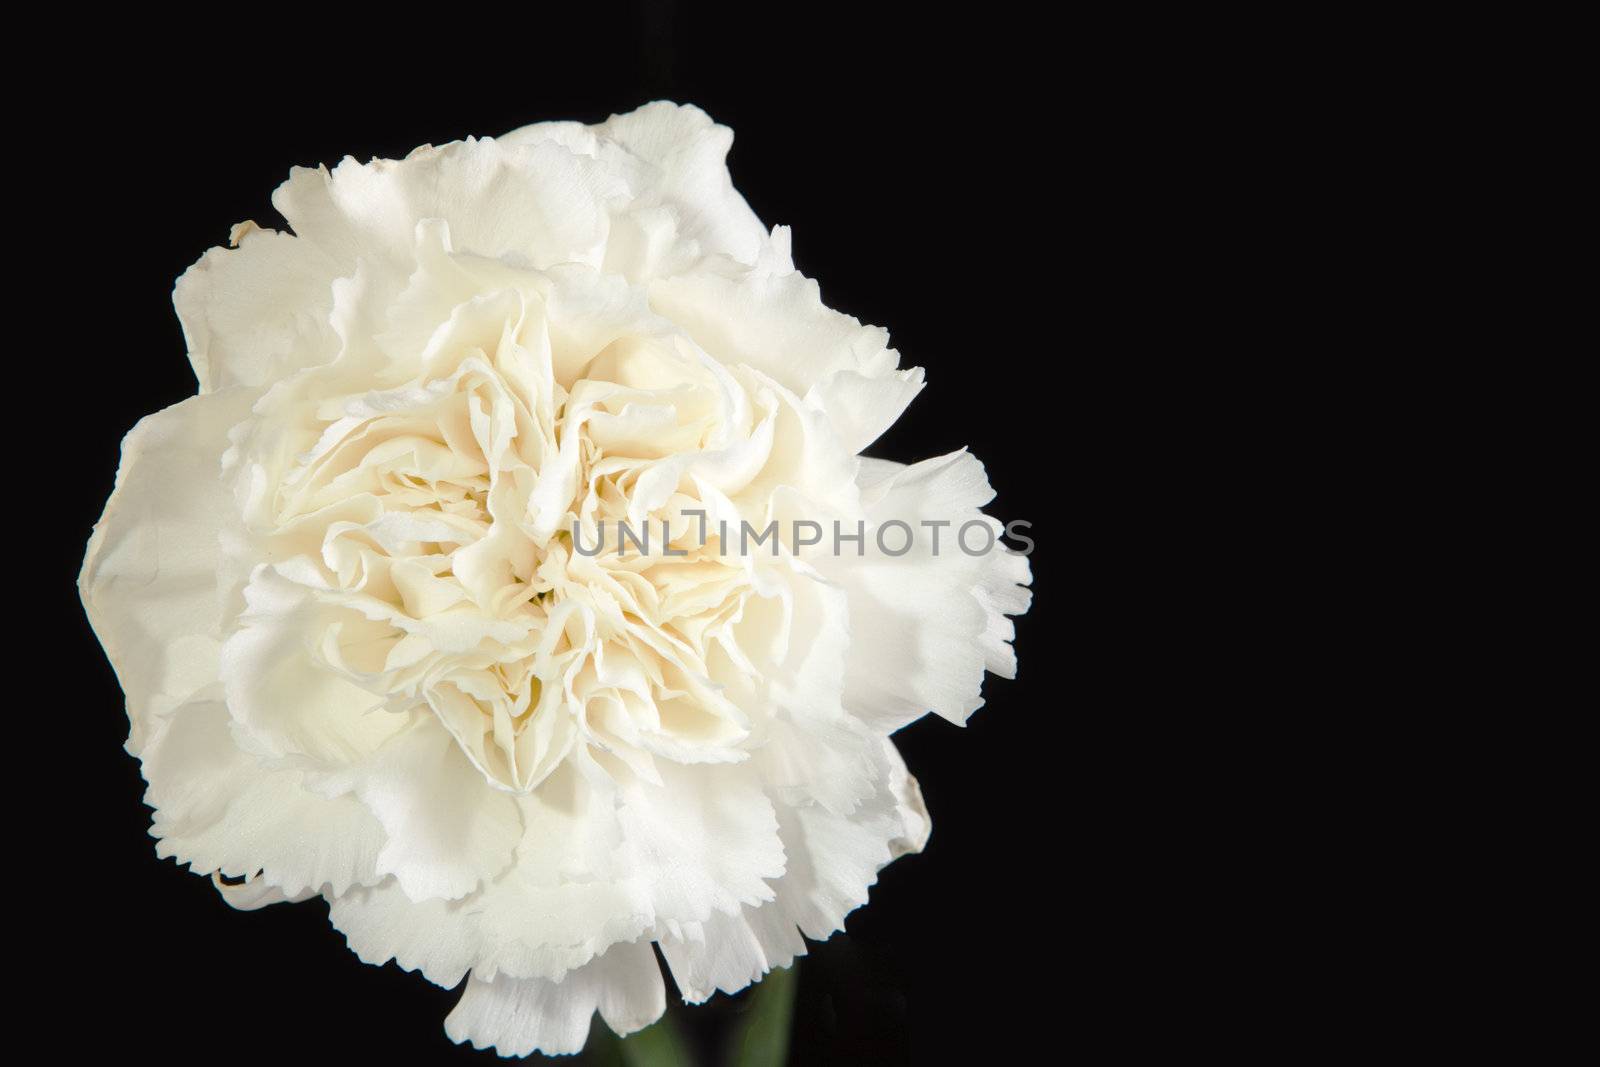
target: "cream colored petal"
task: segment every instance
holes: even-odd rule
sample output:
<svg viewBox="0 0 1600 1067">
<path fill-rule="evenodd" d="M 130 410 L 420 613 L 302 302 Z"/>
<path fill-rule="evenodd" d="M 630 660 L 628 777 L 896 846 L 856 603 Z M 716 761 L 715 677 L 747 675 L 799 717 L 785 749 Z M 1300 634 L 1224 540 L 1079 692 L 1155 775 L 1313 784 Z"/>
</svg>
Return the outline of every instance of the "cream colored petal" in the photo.
<svg viewBox="0 0 1600 1067">
<path fill-rule="evenodd" d="M 344 772 L 319 778 L 319 788 L 353 792 L 383 826 L 388 838 L 375 863 L 378 874 L 393 874 L 403 892 L 413 901 L 460 899 L 503 873 L 512 863 L 514 849 L 523 829 L 519 808 L 513 796 L 492 786 L 472 764 L 446 728 L 432 715 L 419 715 L 406 730 L 383 743 L 370 758 Z"/>
<path fill-rule="evenodd" d="M 394 882 L 349 892 L 332 903 L 331 918 L 363 961 L 380 964 L 391 958 L 442 985 L 454 985 L 469 967 L 481 977 L 557 978 L 617 944 L 659 929 L 675 929 L 772 898 L 770 884 L 784 874 L 785 860 L 776 817 L 754 774 L 745 767 L 663 764 L 664 780 L 660 787 L 638 783 L 619 795 L 600 790 L 569 766 L 545 782 L 537 792 L 520 798 L 525 828 L 515 862 L 505 874 L 461 902 L 410 901 Z"/>
<path fill-rule="evenodd" d="M 727 274 L 704 271 L 653 281 L 649 287 L 650 307 L 686 332 L 703 349 L 725 365 L 748 365 L 800 396 L 841 371 L 851 371 L 873 379 L 895 371 L 899 355 L 888 346 L 888 332 L 826 307 L 817 283 L 796 272 L 775 275 L 754 271 Z M 852 430 L 852 438 L 862 437 L 868 429 Z M 868 428 L 882 419 L 863 419 Z"/>
<path fill-rule="evenodd" d="M 878 871 L 899 854 L 894 844 L 917 830 L 904 825 L 894 796 L 886 789 L 851 816 L 836 815 L 817 805 L 779 806 L 780 831 L 788 858 L 788 869 L 776 883 L 774 900 L 674 930 L 658 930 L 658 940 L 674 977 L 688 1002 L 704 1001 L 716 991 L 736 992 L 775 967 L 786 966 L 807 950 L 800 935 L 822 941 L 841 929 L 849 912 L 866 903 Z"/>
<path fill-rule="evenodd" d="M 982 704 L 981 685 L 988 666 L 1008 666 L 999 650 L 1011 633 L 1002 611 L 1026 607 L 1026 592 L 1015 585 L 1030 580 L 1025 558 L 1008 553 L 996 538 L 998 524 L 978 510 L 994 496 L 980 463 L 964 451 L 895 470 L 876 464 L 863 468 L 863 494 L 868 520 L 865 555 L 818 558 L 817 569 L 847 590 L 853 639 L 846 676 L 846 707 L 875 728 L 888 733 L 930 711 L 960 725 Z"/>
<path fill-rule="evenodd" d="M 732 130 L 716 124 L 699 108 L 657 101 L 609 120 L 593 131 L 602 144 L 601 159 L 610 159 L 603 146 L 612 143 L 650 168 L 647 179 L 634 178 L 635 193 L 649 202 L 665 204 L 676 213 L 682 238 L 694 241 L 704 253 L 719 253 L 745 264 L 757 264 L 768 244 L 768 233 L 733 186 L 725 159 L 734 139 Z"/>
<path fill-rule="evenodd" d="M 736 915 L 717 914 L 680 936 L 664 933 L 658 943 L 686 1003 L 702 1003 L 719 991 L 735 994 L 776 968 L 789 966 L 797 957 L 807 954 L 807 946 L 796 926 L 777 902 L 754 908 L 744 908 Z"/>
<path fill-rule="evenodd" d="M 131 727 L 129 749 L 137 754 L 164 715 L 216 680 L 223 611 L 217 581 L 220 537 L 234 510 L 231 496 L 221 483 L 221 461 L 230 428 L 248 415 L 255 393 L 242 388 L 192 398 L 142 420 L 125 438 L 115 488 L 89 542 L 78 586 L 88 617 L 123 685 Z"/>
<path fill-rule="evenodd" d="M 250 878 L 241 883 L 228 883 L 213 874 L 213 884 L 224 901 L 232 908 L 243 911 L 252 911 L 279 903 L 297 903 L 316 895 L 312 890 L 305 890 L 293 895 L 288 895 L 279 887 L 270 884 L 261 878 Z"/>
<path fill-rule="evenodd" d="M 902 831 L 889 845 L 893 857 L 923 852 L 931 835 L 932 825 L 918 782 L 909 772 L 902 757 L 891 739 L 885 737 L 882 742 L 884 755 L 890 767 L 888 788 L 895 801 L 896 809 L 901 821 Z"/>
<path fill-rule="evenodd" d="M 356 885 L 378 882 L 377 858 L 385 840 L 383 828 L 364 806 L 351 797 L 324 798 L 309 792 L 297 770 L 271 767 L 238 747 L 226 708 L 217 700 L 199 700 L 184 706 L 167 718 L 143 754 L 143 772 L 149 784 L 144 800 L 155 809 L 152 834 L 158 838 L 157 853 L 187 864 L 198 873 L 217 872 L 230 877 L 255 877 L 260 884 L 296 897 L 324 890 L 335 896 Z"/>
<path fill-rule="evenodd" d="M 314 245 L 287 234 L 257 229 L 244 235 L 237 249 L 213 248 L 178 279 L 173 298 L 202 393 L 239 385 L 265 387 L 299 369 L 329 361 L 339 350 L 330 324 L 332 285 L 339 272 L 334 260 Z"/>
<path fill-rule="evenodd" d="M 620 1036 L 631 1034 L 658 1020 L 666 1007 L 664 985 L 649 941 L 615 945 L 604 955 L 557 981 L 500 977 L 487 981 L 472 976 L 459 1003 L 446 1020 L 446 1032 L 453 1041 L 482 1049 L 492 1048 L 503 1056 L 525 1056 L 538 1052 L 556 1056 L 582 1051 L 595 1012 Z"/>
<path fill-rule="evenodd" d="M 321 646 L 330 625 L 343 621 L 349 613 L 319 600 L 313 591 L 270 568 L 259 567 L 245 590 L 247 609 L 222 648 L 221 661 L 229 711 L 259 749 L 278 757 L 304 757 L 311 765 L 339 769 L 361 761 L 410 724 L 410 716 L 384 711 L 385 698 L 367 691 L 331 667 Z"/>
<path fill-rule="evenodd" d="M 867 447 L 899 419 L 925 385 L 922 367 L 905 370 L 890 370 L 874 376 L 851 369 L 841 369 L 814 387 L 813 395 L 828 414 L 829 421 L 839 435 L 843 448 L 852 455 Z"/>
<path fill-rule="evenodd" d="M 411 265 L 415 228 L 422 220 L 441 219 L 449 226 L 455 249 L 542 268 L 561 263 L 601 263 L 609 222 L 609 204 L 626 198 L 626 184 L 597 160 L 576 154 L 554 140 L 522 144 L 470 139 L 436 147 L 421 147 L 402 160 L 374 160 L 364 164 L 348 157 L 334 169 L 296 169 L 274 195 L 273 203 L 299 236 L 318 246 L 347 272 L 362 258 L 377 258 L 397 270 Z"/>
</svg>

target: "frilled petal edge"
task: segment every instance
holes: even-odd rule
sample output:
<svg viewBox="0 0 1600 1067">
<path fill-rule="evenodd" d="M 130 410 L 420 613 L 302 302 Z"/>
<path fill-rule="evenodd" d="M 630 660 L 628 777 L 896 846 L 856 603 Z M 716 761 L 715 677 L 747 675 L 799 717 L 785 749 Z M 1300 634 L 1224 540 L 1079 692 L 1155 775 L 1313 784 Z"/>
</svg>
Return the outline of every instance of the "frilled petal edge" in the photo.
<svg viewBox="0 0 1600 1067">
<path fill-rule="evenodd" d="M 501 1056 L 525 1056 L 537 1051 L 558 1056 L 582 1050 L 595 1012 L 621 1037 L 654 1023 L 665 1010 L 665 990 L 657 961 L 648 940 L 612 946 L 606 953 L 557 981 L 498 977 L 488 982 L 471 976 L 464 994 L 445 1022 L 446 1034 L 454 1041 L 481 1049 L 494 1048 Z"/>
</svg>

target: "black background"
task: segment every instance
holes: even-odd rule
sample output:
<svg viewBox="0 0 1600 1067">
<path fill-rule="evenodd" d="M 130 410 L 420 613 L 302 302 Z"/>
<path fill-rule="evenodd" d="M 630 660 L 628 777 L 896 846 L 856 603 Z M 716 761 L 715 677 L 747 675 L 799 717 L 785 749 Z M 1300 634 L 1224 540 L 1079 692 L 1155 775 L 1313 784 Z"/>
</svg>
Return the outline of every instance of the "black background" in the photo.
<svg viewBox="0 0 1600 1067">
<path fill-rule="evenodd" d="M 1089 206 L 1073 195 L 1077 137 L 1061 43 L 1003 23 L 868 28 L 850 17 L 823 26 L 779 25 L 661 3 L 618 10 L 601 23 L 575 29 L 512 13 L 451 29 L 419 27 L 411 44 L 325 45 L 241 37 L 166 59 L 107 48 L 91 57 L 107 88 L 90 111 L 61 113 L 60 134 L 86 157 L 56 191 L 73 202 L 74 251 L 95 264 L 93 295 L 59 329 L 92 350 L 93 382 L 76 385 L 73 476 L 54 488 L 69 519 L 54 587 L 70 657 L 72 798 L 63 810 L 71 856 L 49 896 L 71 925 L 59 965 L 93 1002 L 92 1023 L 127 1054 L 237 1062 L 351 1057 L 493 1060 L 449 1044 L 441 1024 L 456 996 L 392 965 L 371 969 L 346 950 L 320 902 L 234 913 L 204 879 L 155 858 L 137 763 L 121 749 L 127 730 L 119 687 L 81 613 L 72 587 L 84 543 L 111 487 L 121 436 L 138 420 L 195 390 L 170 298 L 173 280 L 242 218 L 280 226 L 268 198 L 291 166 L 403 155 L 412 148 L 550 119 L 600 120 L 658 97 L 697 104 L 737 134 L 730 161 L 734 182 L 764 223 L 792 225 L 796 266 L 819 281 L 830 306 L 888 328 L 905 365 L 926 367 L 929 387 L 871 453 L 906 462 L 970 446 L 998 491 L 992 514 L 1033 522 L 1036 607 L 1018 625 L 1019 680 L 986 679 L 986 704 L 963 730 L 929 716 L 896 737 L 934 815 L 930 847 L 885 869 L 868 905 L 801 963 L 793 1063 L 897 1063 L 982 1051 L 985 1061 L 1031 1062 L 1090 1021 L 1086 987 L 1118 978 L 1082 972 L 1083 947 L 1106 933 L 1076 887 L 1106 872 L 1085 866 L 1085 850 L 1108 799 L 1089 800 L 1077 777 L 1087 753 L 1073 749 L 1071 683 L 1081 651 L 1066 633 L 1069 504 L 1086 463 L 1072 417 L 1086 401 L 1067 386 L 1080 289 L 1072 265 Z M 739 997 L 685 1015 L 698 1034 L 741 1009 Z"/>
</svg>

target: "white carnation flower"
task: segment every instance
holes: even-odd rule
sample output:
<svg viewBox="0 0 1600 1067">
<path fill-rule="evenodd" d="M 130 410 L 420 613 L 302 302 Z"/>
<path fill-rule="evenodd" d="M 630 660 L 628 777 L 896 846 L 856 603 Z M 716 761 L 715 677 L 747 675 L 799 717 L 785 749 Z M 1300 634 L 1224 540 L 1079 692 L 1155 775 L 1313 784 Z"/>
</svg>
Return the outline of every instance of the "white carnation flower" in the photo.
<svg viewBox="0 0 1600 1067">
<path fill-rule="evenodd" d="M 273 199 L 293 233 L 239 225 L 233 250 L 212 249 L 178 281 L 175 296 L 200 394 L 142 420 L 126 438 L 116 487 L 90 543 L 81 580 L 82 599 L 123 685 L 160 853 L 210 875 L 239 908 L 322 895 L 355 953 L 467 989 L 445 1024 L 450 1037 L 510 1054 L 579 1050 L 595 1010 L 621 1035 L 652 1023 L 665 1007 L 654 942 L 689 1001 L 740 989 L 839 929 L 892 857 L 923 848 L 930 821 L 888 734 L 929 711 L 960 724 L 979 706 L 983 671 L 1012 675 L 1010 615 L 1027 609 L 1028 565 L 1018 554 L 957 550 L 999 530 L 979 509 L 992 497 L 981 465 L 964 451 L 907 467 L 858 457 L 922 389 L 920 369 L 902 370 L 884 332 L 828 309 L 790 262 L 787 230 L 766 231 L 731 185 L 724 161 L 732 136 L 695 108 L 656 103 L 597 126 L 553 122 L 370 163 L 295 170 Z"/>
</svg>

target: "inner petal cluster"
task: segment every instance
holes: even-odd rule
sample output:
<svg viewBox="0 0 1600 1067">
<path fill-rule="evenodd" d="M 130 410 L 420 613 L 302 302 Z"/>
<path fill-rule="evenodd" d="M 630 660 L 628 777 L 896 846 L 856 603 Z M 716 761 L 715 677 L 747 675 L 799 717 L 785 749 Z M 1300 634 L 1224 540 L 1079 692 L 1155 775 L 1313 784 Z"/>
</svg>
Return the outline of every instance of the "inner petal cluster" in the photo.
<svg viewBox="0 0 1600 1067">
<path fill-rule="evenodd" d="M 294 457 L 271 495 L 269 536 L 285 559 L 316 545 L 318 597 L 328 609 L 315 645 L 323 663 L 402 712 L 425 700 L 492 784 L 517 793 L 533 789 L 580 745 L 588 765 L 659 781 L 654 761 L 710 762 L 739 760 L 751 723 L 723 692 L 756 672 L 739 647 L 738 631 L 755 581 L 746 562 L 726 549 L 711 516 L 762 503 L 761 474 L 781 458 L 783 407 L 776 386 L 745 368 L 730 372 L 686 339 L 635 314 L 600 334 L 604 346 L 562 369 L 561 332 L 549 319 L 550 300 L 529 277 L 527 287 L 482 292 L 455 306 L 428 332 L 419 374 L 386 388 L 320 398 L 302 418 L 301 436 L 315 443 Z"/>
</svg>

